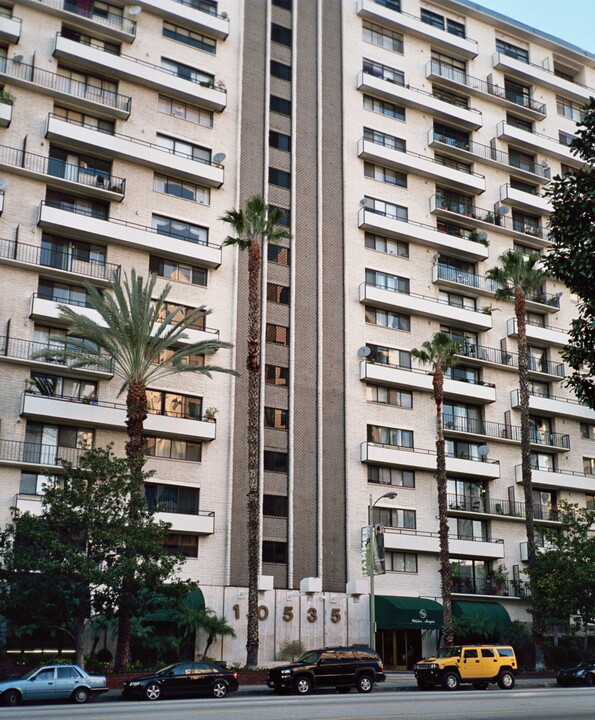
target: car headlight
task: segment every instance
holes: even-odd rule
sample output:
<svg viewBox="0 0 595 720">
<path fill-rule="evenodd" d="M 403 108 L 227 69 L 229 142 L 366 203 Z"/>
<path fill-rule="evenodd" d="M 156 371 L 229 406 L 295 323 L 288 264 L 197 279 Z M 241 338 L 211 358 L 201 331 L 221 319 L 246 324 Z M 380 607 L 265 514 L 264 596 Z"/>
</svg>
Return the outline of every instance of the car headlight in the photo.
<svg viewBox="0 0 595 720">
<path fill-rule="evenodd" d="M 282 669 L 281 672 L 282 675 L 290 675 L 292 671 L 290 670 L 292 669 Z"/>
<path fill-rule="evenodd" d="M 128 686 L 131 687 L 136 687 L 140 686 L 141 683 L 137 681 L 129 681 Z"/>
<path fill-rule="evenodd" d="M 585 674 L 586 672 L 586 670 L 582 669 L 583 670 L 579 670 L 575 671 L 574 675 L 577 677 L 579 677 Z"/>
</svg>

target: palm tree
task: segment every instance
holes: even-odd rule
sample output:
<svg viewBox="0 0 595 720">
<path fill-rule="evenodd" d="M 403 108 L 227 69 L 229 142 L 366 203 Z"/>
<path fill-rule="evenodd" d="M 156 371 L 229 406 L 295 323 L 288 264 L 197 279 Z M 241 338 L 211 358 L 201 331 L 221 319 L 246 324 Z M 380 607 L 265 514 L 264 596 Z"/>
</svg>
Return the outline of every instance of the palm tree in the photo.
<svg viewBox="0 0 595 720">
<path fill-rule="evenodd" d="M 114 279 L 107 290 L 99 290 L 85 282 L 89 306 L 98 313 L 100 320 L 96 321 L 78 313 L 69 306 L 59 305 L 60 318 L 67 326 L 68 337 L 52 336 L 52 349 L 38 351 L 33 354 L 34 358 L 50 357 L 54 360 L 67 362 L 70 368 L 76 369 L 94 366 L 111 371 L 122 380 L 121 392 L 126 391 L 126 423 L 128 439 L 125 448 L 132 472 L 140 477 L 145 460 L 143 452 L 146 445 L 143 429 L 147 413 L 147 388 L 149 384 L 170 375 L 189 372 L 210 376 L 214 371 L 236 374 L 233 370 L 212 365 L 197 366 L 189 361 L 191 355 L 210 355 L 221 348 L 231 347 L 229 343 L 212 340 L 175 346 L 187 337 L 185 331 L 210 312 L 202 306 L 184 314 L 178 306 L 169 310 L 165 303 L 172 287 L 168 284 L 154 300 L 156 275 L 152 273 L 146 281 L 132 270 L 130 278 Z M 119 621 L 115 667 L 118 671 L 127 665 L 130 653 L 131 621 L 134 611 L 134 598 L 123 585 L 118 613 Z"/>
<path fill-rule="evenodd" d="M 205 608 L 200 619 L 199 629 L 205 632 L 207 635 L 206 643 L 202 657 L 203 661 L 206 659 L 208 651 L 217 637 L 235 637 L 236 633 L 228 623 L 224 616 L 217 616 L 213 610 Z"/>
<path fill-rule="evenodd" d="M 531 446 L 529 396 L 529 354 L 526 327 L 526 298 L 541 294 L 548 272 L 536 266 L 542 259 L 538 252 L 533 252 L 527 257 L 517 250 L 510 250 L 500 256 L 501 267 L 490 268 L 486 273 L 486 277 L 494 281 L 500 286 L 496 293 L 496 300 L 514 300 L 514 309 L 517 327 L 518 347 L 519 393 L 521 420 L 521 464 L 525 509 L 525 523 L 527 536 L 529 581 L 536 564 L 536 553 L 531 458 Z M 534 612 L 532 618 L 532 626 L 536 649 L 536 667 L 544 664 L 539 613 Z"/>
<path fill-rule="evenodd" d="M 258 605 L 258 576 L 260 564 L 259 421 L 260 373 L 261 357 L 261 282 L 263 245 L 267 242 L 291 238 L 290 232 L 278 225 L 283 216 L 283 210 L 268 206 L 260 196 L 252 196 L 246 201 L 243 210 L 229 210 L 220 218 L 234 229 L 237 237 L 226 237 L 224 245 L 237 245 L 240 250 L 248 250 L 248 347 L 246 364 L 248 372 L 247 448 L 248 452 L 248 500 L 247 511 L 248 533 L 248 604 L 247 627 L 247 667 L 252 669 L 258 666 L 259 634 L 257 611 Z"/>
<path fill-rule="evenodd" d="M 421 349 L 413 349 L 410 353 L 423 364 L 431 365 L 433 369 L 433 395 L 436 406 L 436 444 L 437 466 L 436 478 L 438 497 L 440 556 L 440 567 L 443 613 L 443 642 L 446 647 L 452 646 L 454 639 L 452 608 L 452 577 L 449 553 L 449 537 L 445 443 L 442 411 L 444 395 L 444 372 L 458 363 L 458 355 L 461 351 L 460 343 L 442 331 L 434 334 L 432 340 L 424 342 Z"/>
</svg>

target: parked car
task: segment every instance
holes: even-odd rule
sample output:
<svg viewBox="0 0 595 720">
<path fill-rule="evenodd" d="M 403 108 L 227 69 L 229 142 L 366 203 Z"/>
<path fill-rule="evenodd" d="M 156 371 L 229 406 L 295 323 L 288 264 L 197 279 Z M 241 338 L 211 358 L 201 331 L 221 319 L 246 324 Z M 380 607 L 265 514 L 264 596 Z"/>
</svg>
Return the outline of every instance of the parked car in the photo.
<svg viewBox="0 0 595 720">
<path fill-rule="evenodd" d="M 188 662 L 169 665 L 151 674 L 131 679 L 123 684 L 122 695 L 127 699 L 145 699 L 153 701 L 166 697 L 187 697 L 199 695 L 210 695 L 216 698 L 220 698 L 238 689 L 237 673 L 211 664 L 196 662 Z"/>
<path fill-rule="evenodd" d="M 414 665 L 414 673 L 419 689 L 426 689 L 438 685 L 447 690 L 457 690 L 462 683 L 472 684 L 475 689 L 487 689 L 490 683 L 497 683 L 501 689 L 512 689 L 515 684 L 515 677 L 517 670 L 517 663 L 513 647 L 501 645 L 464 645 L 440 649 L 435 656 L 422 660 Z"/>
<path fill-rule="evenodd" d="M 69 699 L 76 703 L 85 703 L 90 695 L 95 695 L 109 691 L 105 676 L 98 676 L 90 675 L 77 665 L 61 665 L 43 665 L 25 674 L 21 678 L 0 682 L 0 695 L 4 705 L 15 706 L 22 701 Z"/>
<path fill-rule="evenodd" d="M 565 687 L 570 685 L 579 684 L 591 687 L 595 686 L 595 658 L 583 661 L 572 667 L 563 669 L 559 671 L 556 678 L 558 685 Z"/>
<path fill-rule="evenodd" d="M 385 682 L 385 676 L 382 661 L 378 653 L 369 648 L 349 647 L 329 647 L 323 649 L 308 651 L 291 664 L 274 668 L 269 671 L 268 686 L 279 693 L 292 689 L 296 694 L 305 695 L 315 688 L 335 687 L 338 692 L 347 693 L 354 686 L 360 693 L 367 693 L 372 690 L 375 682 Z"/>
</svg>

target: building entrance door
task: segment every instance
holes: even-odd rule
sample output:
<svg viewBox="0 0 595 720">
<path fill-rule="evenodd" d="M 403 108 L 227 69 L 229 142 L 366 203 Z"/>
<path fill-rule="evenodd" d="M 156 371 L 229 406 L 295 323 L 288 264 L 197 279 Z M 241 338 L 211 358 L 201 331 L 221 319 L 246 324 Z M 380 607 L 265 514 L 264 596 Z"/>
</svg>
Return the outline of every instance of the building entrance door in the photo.
<svg viewBox="0 0 595 720">
<path fill-rule="evenodd" d="M 386 669 L 393 670 L 397 670 L 412 669 L 415 662 L 422 658 L 421 646 L 421 630 L 403 629 L 386 629 L 384 630 L 378 630 L 376 636 L 376 646 L 380 654 Z"/>
</svg>

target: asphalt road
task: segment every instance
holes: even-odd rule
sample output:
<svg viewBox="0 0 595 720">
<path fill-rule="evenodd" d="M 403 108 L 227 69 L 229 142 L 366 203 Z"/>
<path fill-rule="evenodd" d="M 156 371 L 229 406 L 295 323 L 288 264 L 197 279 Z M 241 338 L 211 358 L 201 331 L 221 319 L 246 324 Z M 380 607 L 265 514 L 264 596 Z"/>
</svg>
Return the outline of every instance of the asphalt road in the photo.
<svg viewBox="0 0 595 720">
<path fill-rule="evenodd" d="M 221 700 L 203 699 L 160 701 L 152 703 L 144 701 L 132 702 L 95 700 L 83 707 L 64 704 L 25 705 L 14 709 L 0 709 L 0 718 L 14 720 L 454 720 L 595 720 L 595 690 L 591 688 L 533 688 L 502 690 L 445 692 L 441 691 L 418 692 L 376 691 L 369 695 L 322 693 L 305 697 L 287 696 L 280 697 L 266 692 L 253 692 L 237 693 Z"/>
</svg>

